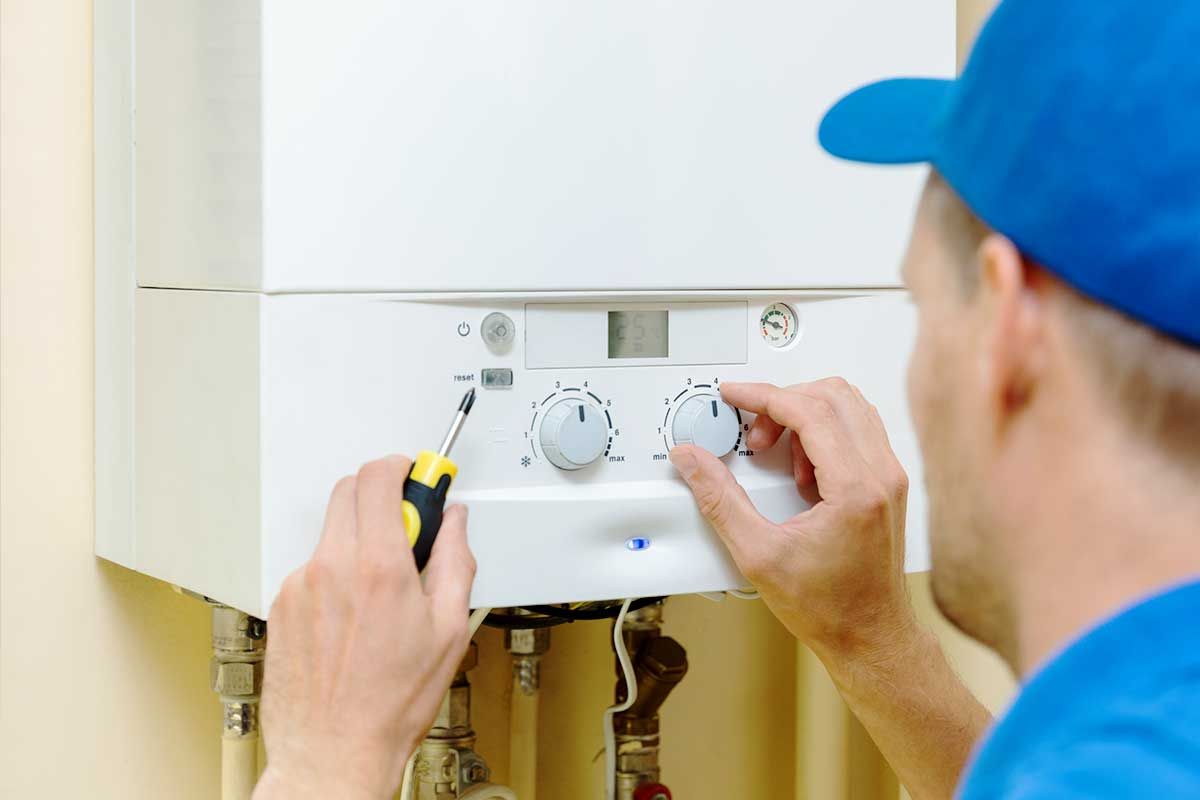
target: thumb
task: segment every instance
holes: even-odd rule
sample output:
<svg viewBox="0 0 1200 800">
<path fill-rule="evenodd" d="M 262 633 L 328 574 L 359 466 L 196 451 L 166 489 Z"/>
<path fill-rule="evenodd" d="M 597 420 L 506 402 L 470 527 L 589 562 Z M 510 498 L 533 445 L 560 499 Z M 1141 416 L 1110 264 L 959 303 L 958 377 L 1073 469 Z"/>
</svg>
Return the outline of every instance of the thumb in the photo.
<svg viewBox="0 0 1200 800">
<path fill-rule="evenodd" d="M 476 562 L 468 546 L 466 533 L 467 511 L 463 505 L 455 505 L 447 508 L 428 563 L 423 573 L 425 593 L 431 598 L 436 619 L 440 623 L 455 624 L 466 618 L 470 593 L 476 570 Z"/>
<path fill-rule="evenodd" d="M 775 526 L 760 514 L 747 494 L 723 462 L 707 451 L 692 445 L 681 445 L 670 451 L 669 458 L 691 490 L 700 510 L 718 534 L 739 566 L 748 562 L 753 552 L 767 538 L 761 534 Z"/>
</svg>

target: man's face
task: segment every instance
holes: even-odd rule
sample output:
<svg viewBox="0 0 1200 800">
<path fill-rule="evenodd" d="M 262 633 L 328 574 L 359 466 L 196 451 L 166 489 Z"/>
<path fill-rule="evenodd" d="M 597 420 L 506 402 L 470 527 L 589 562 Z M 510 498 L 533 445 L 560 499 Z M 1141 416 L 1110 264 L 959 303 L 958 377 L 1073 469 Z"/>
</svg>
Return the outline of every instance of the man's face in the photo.
<svg viewBox="0 0 1200 800">
<path fill-rule="evenodd" d="M 943 613 L 962 630 L 986 643 L 993 643 L 1000 560 L 988 531 L 986 464 L 989 416 L 980 388 L 979 331 L 976 282 L 968 280 L 963 270 L 978 269 L 970 242 L 963 242 L 964 232 L 953 228 L 956 199 L 944 184 L 932 181 L 922 196 L 904 266 L 904 276 L 918 310 L 918 334 L 908 373 L 909 402 L 923 456 L 930 513 L 929 525 L 934 597 Z"/>
</svg>

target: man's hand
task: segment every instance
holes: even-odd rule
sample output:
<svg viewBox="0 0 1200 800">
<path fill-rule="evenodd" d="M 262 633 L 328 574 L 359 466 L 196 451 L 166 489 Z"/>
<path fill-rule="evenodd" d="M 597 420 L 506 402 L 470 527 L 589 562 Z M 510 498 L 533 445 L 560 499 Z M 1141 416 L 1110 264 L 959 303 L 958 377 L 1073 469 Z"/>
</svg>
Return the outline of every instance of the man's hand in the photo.
<svg viewBox="0 0 1200 800">
<path fill-rule="evenodd" d="M 322 537 L 311 560 L 288 577 L 270 612 L 262 713 L 269 765 L 255 793 L 256 798 L 389 798 L 399 785 L 407 759 L 429 727 L 468 644 L 468 598 L 476 567 L 466 542 L 466 509 L 457 505 L 447 510 L 421 585 L 402 520 L 403 485 L 412 463 L 405 457 L 395 456 L 366 464 L 355 477 L 343 478 L 332 491 Z"/>
<path fill-rule="evenodd" d="M 723 462 L 694 445 L 675 448 L 669 456 L 695 495 L 698 505 L 729 549 L 740 570 L 755 585 L 770 608 L 795 636 L 824 658 L 869 655 L 862 651 L 894 643 L 911 627 L 913 617 L 904 586 L 904 533 L 908 480 L 891 449 L 880 416 L 857 389 L 838 377 L 784 389 L 766 384 L 723 384 L 722 395 L 727 402 L 758 415 L 746 441 L 751 449 L 769 449 L 788 431 L 796 489 L 813 507 L 780 525 L 763 518 Z"/>
<path fill-rule="evenodd" d="M 973 745 L 990 723 L 990 716 L 952 671 L 935 638 L 918 624 L 907 598 L 904 579 L 904 533 L 908 480 L 890 447 L 879 414 L 852 385 L 835 378 L 785 389 L 763 384 L 724 384 L 721 392 L 727 402 L 758 414 L 746 444 L 754 450 L 772 446 L 789 430 L 794 480 L 812 508 L 779 525 L 763 517 L 723 463 L 698 447 L 684 446 L 671 451 L 671 459 L 690 486 L 700 507 L 727 546 L 742 573 L 752 581 L 776 616 L 822 660 L 842 695 L 914 798 L 950 798 Z"/>
</svg>

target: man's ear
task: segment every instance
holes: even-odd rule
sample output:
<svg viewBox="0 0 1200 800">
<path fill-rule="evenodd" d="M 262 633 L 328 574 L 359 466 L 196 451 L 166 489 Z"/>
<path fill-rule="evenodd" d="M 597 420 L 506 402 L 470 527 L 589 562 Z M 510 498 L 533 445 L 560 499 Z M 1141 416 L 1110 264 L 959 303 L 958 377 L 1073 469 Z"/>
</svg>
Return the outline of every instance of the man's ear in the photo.
<svg viewBox="0 0 1200 800">
<path fill-rule="evenodd" d="M 983 325 L 980 338 L 983 381 L 996 413 L 997 425 L 1004 426 L 1025 406 L 1035 391 L 1045 363 L 1045 298 L 1049 277 L 1040 267 L 1027 262 L 1013 242 L 1001 234 L 991 232 L 980 244 L 977 255 L 981 274 L 980 297 Z"/>
</svg>

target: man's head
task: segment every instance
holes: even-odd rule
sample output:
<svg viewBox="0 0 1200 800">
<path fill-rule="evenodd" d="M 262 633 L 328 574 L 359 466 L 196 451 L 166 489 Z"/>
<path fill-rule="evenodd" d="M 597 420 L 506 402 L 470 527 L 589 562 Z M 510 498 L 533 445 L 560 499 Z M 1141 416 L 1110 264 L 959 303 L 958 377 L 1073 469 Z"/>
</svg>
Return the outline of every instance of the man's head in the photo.
<svg viewBox="0 0 1200 800">
<path fill-rule="evenodd" d="M 922 195 L 904 272 L 919 312 L 919 332 L 909 376 L 911 406 L 926 463 L 935 594 L 948 617 L 1016 662 L 1022 626 L 1033 616 L 1058 614 L 1072 591 L 1107 597 L 1058 627 L 1062 636 L 1131 596 L 1200 568 L 1194 520 L 1180 526 L 1180 508 L 1200 509 L 1200 157 L 1200 65 L 1193 52 L 1200 35 L 1200 5 L 1191 0 L 1138 1 L 1003 0 L 982 31 L 962 76 L 956 80 L 900 79 L 869 85 L 843 98 L 821 122 L 820 143 L 835 156 L 873 164 L 931 163 L 934 171 Z M 1049 583 L 1065 588 L 1056 595 L 1035 591 Z M 1172 542 L 1162 532 L 1172 514 Z"/>
<path fill-rule="evenodd" d="M 1200 477 L 1200 352 L 1087 298 L 1022 255 L 1012 242 L 982 223 L 935 172 L 923 192 L 903 273 L 918 309 L 919 332 L 909 372 L 910 401 L 924 457 L 931 513 L 930 527 L 934 595 L 945 614 L 968 633 L 1002 650 L 1012 650 L 1015 579 L 1052 543 L 1030 539 L 1029 508 L 1059 494 L 1065 502 L 1079 483 L 1136 486 L 1170 473 Z M 1121 462 L 1093 465 L 1098 475 L 1055 475 L 1052 471 L 1065 462 L 1052 448 L 1074 447 L 1078 453 L 1103 452 L 1108 441 L 1127 456 Z M 1158 467 L 1121 480 L 1116 477 L 1132 464 Z"/>
</svg>

